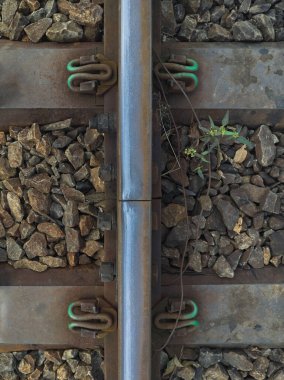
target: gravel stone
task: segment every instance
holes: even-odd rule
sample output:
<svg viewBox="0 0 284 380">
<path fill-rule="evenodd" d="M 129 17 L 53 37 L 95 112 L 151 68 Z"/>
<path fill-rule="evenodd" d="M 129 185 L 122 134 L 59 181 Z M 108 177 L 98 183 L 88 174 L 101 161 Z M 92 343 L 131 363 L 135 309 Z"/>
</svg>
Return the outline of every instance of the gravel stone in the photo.
<svg viewBox="0 0 284 380">
<path fill-rule="evenodd" d="M 196 19 L 191 16 L 186 16 L 184 20 L 181 25 L 178 35 L 178 39 L 182 41 L 189 41 L 197 25 L 197 23 Z"/>
<path fill-rule="evenodd" d="M 72 3 L 66 0 L 58 0 L 57 3 L 58 8 L 61 13 L 68 15 L 70 19 L 76 22 L 81 25 L 96 27 L 100 26 L 102 22 L 103 16 L 103 9 L 100 5 L 96 4 L 89 0 L 81 0 L 77 3 Z"/>
<path fill-rule="evenodd" d="M 219 349 L 201 348 L 198 360 L 202 367 L 207 368 L 208 368 L 220 362 L 221 362 L 223 355 L 221 350 Z"/>
<path fill-rule="evenodd" d="M 41 232 L 50 237 L 55 239 L 59 239 L 64 237 L 64 234 L 62 230 L 54 223 L 45 222 L 43 223 L 38 224 L 37 229 Z"/>
<path fill-rule="evenodd" d="M 16 194 L 9 192 L 7 194 L 7 200 L 10 210 L 10 211 L 16 222 L 21 222 L 24 216 L 23 210 L 20 199 Z"/>
<path fill-rule="evenodd" d="M 34 43 L 38 43 L 42 38 L 45 34 L 48 29 L 51 25 L 52 23 L 52 19 L 50 18 L 43 18 L 25 27 L 25 31 L 29 39 Z"/>
<path fill-rule="evenodd" d="M 35 367 L 35 360 L 32 355 L 27 354 L 29 355 L 25 355 L 25 357 L 21 360 L 19 364 L 18 369 L 22 374 L 27 375 L 33 372 Z"/>
<path fill-rule="evenodd" d="M 14 369 L 15 360 L 13 354 L 11 353 L 0 353 L 0 374 L 4 372 L 6 372 L 13 371 Z"/>
<path fill-rule="evenodd" d="M 262 4 L 257 4 L 250 7 L 249 12 L 252 15 L 256 15 L 258 14 L 267 12 L 270 9 L 271 5 L 272 4 L 266 3 Z"/>
<path fill-rule="evenodd" d="M 44 257 L 40 257 L 39 260 L 41 263 L 47 265 L 48 267 L 57 268 L 61 267 L 62 268 L 66 267 L 67 263 L 65 258 L 56 257 L 50 256 L 46 256 Z"/>
<path fill-rule="evenodd" d="M 174 15 L 177 23 L 181 23 L 184 20 L 185 16 L 185 9 L 183 4 L 175 4 L 174 7 Z"/>
<path fill-rule="evenodd" d="M 79 233 L 76 229 L 68 227 L 65 228 L 66 239 L 67 251 L 72 252 L 79 252 L 80 250 L 80 237 Z"/>
<path fill-rule="evenodd" d="M 29 20 L 24 16 L 18 12 L 17 11 L 10 25 L 9 26 L 9 39 L 12 40 L 18 40 L 20 37 L 25 27 L 29 22 Z"/>
<path fill-rule="evenodd" d="M 232 30 L 235 41 L 262 41 L 263 39 L 262 35 L 259 29 L 249 21 L 238 21 L 233 25 Z"/>
<path fill-rule="evenodd" d="M 284 245 L 284 230 L 279 230 L 272 233 L 269 238 L 270 238 L 270 244 L 271 252 L 272 256 L 284 256 L 283 243 Z"/>
<path fill-rule="evenodd" d="M 223 363 L 224 363 L 242 371 L 252 371 L 253 369 L 253 365 L 251 361 L 242 353 L 237 351 L 227 351 L 229 352 L 224 352 L 223 357 Z"/>
<path fill-rule="evenodd" d="M 217 260 L 213 267 L 213 269 L 219 277 L 233 278 L 234 276 L 234 272 L 229 263 L 224 256 L 220 256 Z"/>
<path fill-rule="evenodd" d="M 45 4 L 44 11 L 45 9 L 46 17 L 48 18 L 52 17 L 57 11 L 57 1 L 55 0 L 47 0 L 47 2 Z"/>
<path fill-rule="evenodd" d="M 186 209 L 184 206 L 177 204 L 171 203 L 173 204 L 170 204 L 166 207 L 162 209 L 162 214 L 161 219 L 162 217 L 162 222 L 166 227 L 170 228 L 176 226 L 181 220 L 185 219 L 186 215 Z"/>
<path fill-rule="evenodd" d="M 16 172 L 15 169 L 10 166 L 9 161 L 5 158 L 4 157 L 0 157 L 0 180 L 5 180 L 11 177 L 15 176 Z"/>
<path fill-rule="evenodd" d="M 74 376 L 74 379 L 79 380 L 83 379 L 88 380 L 94 380 L 94 378 L 92 375 L 92 368 L 91 366 L 87 366 L 85 365 L 79 364 L 76 369 Z"/>
<path fill-rule="evenodd" d="M 2 9 L 2 19 L 3 23 L 9 26 L 11 23 L 13 19 L 18 8 L 18 4 L 17 0 L 6 0 L 3 2 Z"/>
<path fill-rule="evenodd" d="M 24 245 L 23 247 L 26 254 L 29 259 L 32 259 L 39 256 L 46 256 L 48 255 L 46 238 L 44 234 L 38 232 L 34 232 L 30 238 Z"/>
<path fill-rule="evenodd" d="M 266 379 L 266 374 L 269 364 L 269 360 L 265 357 L 258 357 L 253 364 L 253 369 L 250 373 L 250 376 L 257 380 L 262 380 Z"/>
<path fill-rule="evenodd" d="M 51 178 L 47 173 L 42 173 L 38 174 L 33 176 L 33 177 L 25 179 L 25 184 L 27 187 L 31 187 L 38 191 L 39 192 L 41 192 L 45 194 L 49 194 L 51 190 L 52 183 Z"/>
<path fill-rule="evenodd" d="M 7 254 L 9 259 L 14 261 L 22 259 L 24 255 L 23 249 L 21 247 L 13 238 L 9 237 L 7 237 Z"/>
<path fill-rule="evenodd" d="M 229 378 L 229 377 L 224 367 L 220 364 L 215 364 L 214 366 L 207 369 L 206 370 L 204 373 L 203 378 L 205 380 L 228 380 Z"/>
<path fill-rule="evenodd" d="M 256 25 L 261 32 L 265 41 L 274 41 L 275 39 L 275 32 L 272 21 L 270 17 L 264 14 L 259 14 L 255 16 L 254 15 L 253 20 L 256 24 Z"/>
<path fill-rule="evenodd" d="M 261 125 L 255 133 L 252 139 L 255 143 L 256 158 L 261 166 L 266 167 L 272 164 L 275 158 L 276 154 L 276 148 L 272 132 L 270 130 L 267 126 L 263 125 Z"/>
<path fill-rule="evenodd" d="M 9 164 L 11 168 L 16 168 L 21 166 L 23 157 L 22 156 L 22 145 L 18 142 L 14 142 L 8 146 L 8 158 Z"/>
<path fill-rule="evenodd" d="M 230 201 L 222 199 L 219 199 L 216 204 L 217 208 L 219 211 L 222 217 L 223 221 L 225 225 L 228 230 L 233 230 L 233 229 L 238 221 L 240 215 L 238 209 L 232 205 Z"/>
<path fill-rule="evenodd" d="M 29 269 L 38 272 L 42 272 L 48 269 L 47 265 L 39 263 L 39 262 L 26 259 L 27 258 L 23 258 L 23 259 L 16 261 L 13 263 L 13 267 L 16 269 Z"/>
<path fill-rule="evenodd" d="M 48 196 L 34 189 L 30 189 L 27 193 L 30 205 L 34 211 L 40 214 L 48 214 L 49 210 L 50 201 Z"/>
<path fill-rule="evenodd" d="M 176 31 L 177 26 L 176 24 L 176 20 L 174 10 L 173 2 L 170 0 L 164 0 L 161 4 L 161 16 L 162 20 L 161 23 L 162 25 L 161 32 L 170 35 L 174 35 Z"/>
<path fill-rule="evenodd" d="M 82 27 L 75 22 L 73 21 L 69 21 L 65 22 L 57 22 L 55 23 L 47 30 L 46 35 L 49 41 L 58 42 L 65 42 L 63 43 L 72 42 L 79 42 L 83 37 L 83 31 Z"/>
<path fill-rule="evenodd" d="M 251 250 L 250 256 L 248 262 L 253 268 L 263 268 L 264 266 L 264 260 L 263 251 L 261 247 L 256 247 Z"/>
<path fill-rule="evenodd" d="M 208 36 L 209 40 L 214 41 L 221 41 L 223 42 L 232 40 L 232 37 L 230 31 L 217 24 L 213 24 L 210 28 L 208 32 Z"/>
</svg>

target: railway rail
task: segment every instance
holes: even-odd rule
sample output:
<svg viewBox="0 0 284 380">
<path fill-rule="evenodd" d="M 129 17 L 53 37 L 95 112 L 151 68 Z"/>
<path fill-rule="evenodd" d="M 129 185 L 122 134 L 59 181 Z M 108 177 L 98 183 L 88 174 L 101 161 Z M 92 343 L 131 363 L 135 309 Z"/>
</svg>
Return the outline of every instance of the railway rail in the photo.
<svg viewBox="0 0 284 380">
<path fill-rule="evenodd" d="M 2 74 L 0 80 L 0 129 L 5 132 L 10 125 L 22 127 L 37 122 L 45 124 L 71 118 L 74 125 L 88 125 L 104 133 L 104 146 L 105 158 L 103 175 L 107 201 L 99 222 L 104 231 L 104 260 L 100 268 L 92 264 L 73 268 L 51 269 L 41 274 L 22 269 L 16 270 L 5 264 L 0 265 L 0 297 L 1 303 L 0 348 L 2 352 L 43 348 L 92 348 L 103 344 L 105 355 L 105 376 L 107 380 L 160 379 L 159 347 L 163 346 L 175 324 L 180 323 L 168 343 L 175 349 L 182 346 L 245 347 L 252 345 L 267 347 L 284 347 L 283 267 L 259 269 L 255 271 L 236 270 L 234 279 L 221 279 L 209 270 L 204 274 L 185 273 L 183 277 L 183 304 L 180 300 L 181 289 L 178 274 L 162 273 L 161 258 L 161 185 L 160 166 L 161 158 L 160 125 L 156 95 L 160 90 L 158 81 L 153 75 L 153 68 L 161 62 L 167 62 L 173 57 L 188 57 L 199 63 L 197 74 L 199 86 L 189 95 L 193 108 L 200 117 L 211 117 L 218 122 L 229 109 L 231 123 L 243 123 L 252 128 L 266 122 L 281 131 L 284 125 L 284 78 L 282 69 L 284 54 L 284 43 L 160 43 L 160 3 L 153 0 L 104 0 L 104 43 L 94 43 L 26 45 L 0 40 L 0 62 Z M 168 95 L 168 101 L 177 123 L 186 124 L 194 116 L 186 98 L 179 91 Z M 106 80 L 96 80 L 93 65 L 99 65 L 111 73 Z M 84 69 L 90 64 L 88 75 L 81 79 L 80 63 Z M 198 320 L 199 327 L 193 331 L 192 321 Z M 68 77 L 71 90 L 67 86 Z"/>
</svg>

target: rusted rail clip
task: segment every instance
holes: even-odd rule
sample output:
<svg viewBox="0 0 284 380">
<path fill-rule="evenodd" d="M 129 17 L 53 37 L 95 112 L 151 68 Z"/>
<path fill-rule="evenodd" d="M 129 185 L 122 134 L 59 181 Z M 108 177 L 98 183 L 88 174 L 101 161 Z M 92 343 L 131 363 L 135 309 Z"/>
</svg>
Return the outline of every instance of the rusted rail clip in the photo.
<svg viewBox="0 0 284 380">
<path fill-rule="evenodd" d="M 182 304 L 181 313 L 179 317 L 180 303 L 180 299 L 165 299 L 157 306 L 161 310 L 166 310 L 156 314 L 154 318 L 154 324 L 157 329 L 162 330 L 171 330 L 175 328 L 178 329 L 185 329 L 187 334 L 193 331 L 199 326 L 199 322 L 195 319 L 198 314 L 198 308 L 197 304 L 193 300 L 185 299 Z M 178 322 L 176 322 L 178 318 Z"/>
<path fill-rule="evenodd" d="M 77 59 L 71 60 L 67 65 L 67 71 L 71 73 L 67 80 L 68 88 L 72 91 L 78 93 L 96 94 L 96 95 L 100 96 L 106 93 L 110 88 L 114 86 L 117 81 L 117 66 L 115 62 L 108 59 L 102 54 L 98 54 L 89 56 L 83 56 Z"/>
<path fill-rule="evenodd" d="M 105 337 L 109 333 L 115 330 L 117 323 L 117 314 L 113 307 L 102 298 L 98 296 L 96 299 L 88 300 L 82 300 L 76 301 L 70 304 L 68 308 L 68 316 L 73 321 L 68 324 L 69 331 L 70 329 L 73 332 L 81 335 L 81 337 L 86 337 L 100 339 Z"/>
<path fill-rule="evenodd" d="M 180 89 L 176 82 L 181 86 L 185 92 L 191 92 L 197 88 L 198 84 L 198 78 L 196 74 L 199 68 L 198 64 L 195 60 L 187 58 L 186 56 L 172 54 L 167 62 L 161 63 L 156 64 L 155 68 L 155 72 L 156 76 L 162 80 L 166 80 L 167 86 L 168 91 L 176 93 L 180 91 Z"/>
</svg>

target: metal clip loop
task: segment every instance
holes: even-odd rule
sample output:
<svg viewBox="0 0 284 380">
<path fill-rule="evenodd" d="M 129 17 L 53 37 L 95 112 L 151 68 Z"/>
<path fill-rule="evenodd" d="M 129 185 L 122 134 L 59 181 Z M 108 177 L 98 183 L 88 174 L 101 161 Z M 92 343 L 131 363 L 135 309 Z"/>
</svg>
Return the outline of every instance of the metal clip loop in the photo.
<svg viewBox="0 0 284 380">
<path fill-rule="evenodd" d="M 109 332 L 113 329 L 114 323 L 114 314 L 108 309 L 105 310 L 101 308 L 100 304 L 103 301 L 99 298 L 95 300 L 88 300 L 78 301 L 71 303 L 68 307 L 68 317 L 73 320 L 68 325 L 68 329 L 76 333 L 80 333 L 81 336 L 85 336 L 87 335 L 98 338 L 102 338 Z"/>
<path fill-rule="evenodd" d="M 67 84 L 69 89 L 74 92 L 87 93 L 95 93 L 98 95 L 102 95 L 106 92 L 116 83 L 117 79 L 117 69 L 115 63 L 106 59 L 102 54 L 96 54 L 98 55 L 86 56 L 71 60 L 67 65 L 67 71 L 71 73 L 71 74 L 68 78 Z"/>
<path fill-rule="evenodd" d="M 199 322 L 193 319 L 198 315 L 198 308 L 197 304 L 193 301 L 189 300 L 185 300 L 183 306 L 183 311 L 179 317 L 179 312 L 175 311 L 176 312 L 171 312 L 171 311 L 159 313 L 154 319 L 154 323 L 157 328 L 161 330 L 171 330 L 175 328 L 178 329 L 187 328 L 190 332 L 195 330 L 199 326 Z M 179 319 L 177 325 L 176 324 L 176 319 Z"/>
<path fill-rule="evenodd" d="M 177 92 L 179 89 L 175 82 L 173 78 L 181 84 L 183 89 L 187 92 L 192 92 L 198 85 L 198 78 L 195 72 L 198 71 L 199 65 L 195 60 L 187 58 L 183 56 L 176 56 L 172 55 L 169 60 L 169 62 L 162 63 L 158 63 L 155 67 L 155 74 L 162 80 L 166 80 L 169 88 L 171 92 Z M 170 73 L 166 72 L 166 68 Z"/>
</svg>

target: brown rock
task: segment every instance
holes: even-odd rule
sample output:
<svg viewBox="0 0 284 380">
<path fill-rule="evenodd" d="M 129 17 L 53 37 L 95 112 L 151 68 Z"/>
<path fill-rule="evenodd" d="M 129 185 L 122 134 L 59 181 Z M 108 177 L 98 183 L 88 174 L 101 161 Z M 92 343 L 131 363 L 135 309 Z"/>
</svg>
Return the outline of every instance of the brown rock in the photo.
<svg viewBox="0 0 284 380">
<path fill-rule="evenodd" d="M 69 19 L 76 21 L 80 25 L 88 26 L 99 27 L 102 22 L 103 16 L 103 8 L 99 5 L 92 2 L 88 0 L 82 0 L 78 3 L 71 3 L 66 0 L 58 0 L 58 8 L 60 12 L 64 14 L 69 16 Z"/>
<path fill-rule="evenodd" d="M 263 247 L 263 251 L 264 265 L 268 265 L 270 261 L 271 257 L 271 255 L 270 248 L 268 247 Z"/>
<path fill-rule="evenodd" d="M 231 267 L 229 263 L 224 256 L 220 256 L 217 260 L 213 267 L 213 269 L 217 274 L 219 277 L 232 278 L 234 277 L 234 272 Z"/>
<path fill-rule="evenodd" d="M 68 252 L 79 252 L 80 250 L 80 244 L 81 246 L 79 231 L 76 230 L 76 229 L 68 227 L 65 228 L 66 240 L 66 247 Z"/>
<path fill-rule="evenodd" d="M 81 250 L 81 252 L 85 253 L 86 255 L 91 257 L 103 247 L 102 243 L 99 242 L 95 240 L 90 240 L 86 241 L 84 246 Z"/>
<path fill-rule="evenodd" d="M 25 186 L 34 188 L 35 189 L 39 192 L 41 192 L 45 194 L 49 194 L 51 189 L 52 184 L 51 177 L 46 173 L 41 173 L 39 174 L 33 176 L 33 177 L 25 179 Z"/>
<path fill-rule="evenodd" d="M 22 165 L 23 157 L 22 145 L 18 142 L 12 142 L 8 147 L 8 158 L 9 164 L 11 168 L 16 168 L 21 166 Z"/>
<path fill-rule="evenodd" d="M 7 254 L 9 259 L 14 261 L 22 259 L 22 258 L 24 255 L 23 249 L 20 246 L 13 238 L 9 237 L 7 237 Z"/>
<path fill-rule="evenodd" d="M 89 169 L 87 165 L 86 164 L 82 166 L 74 175 L 75 180 L 78 182 L 78 181 L 82 181 L 89 177 Z"/>
<path fill-rule="evenodd" d="M 189 181 L 188 177 L 187 172 L 189 165 L 188 161 L 184 160 L 186 159 L 181 159 L 180 162 L 180 167 L 182 168 L 179 168 L 178 163 L 175 161 L 170 161 L 167 165 L 167 169 L 169 172 L 169 176 L 177 183 L 186 187 L 189 185 Z"/>
<path fill-rule="evenodd" d="M 9 162 L 6 158 L 2 157 L 0 157 L 0 180 L 4 180 L 7 179 L 16 175 L 16 170 L 10 166 Z"/>
<path fill-rule="evenodd" d="M 10 25 L 9 26 L 9 39 L 12 40 L 19 40 L 19 39 L 24 28 L 29 22 L 29 20 L 23 15 L 18 12 L 17 11 Z"/>
<path fill-rule="evenodd" d="M 27 137 L 26 137 L 28 141 L 30 141 L 34 143 L 34 145 L 41 140 L 42 137 L 41 134 L 39 126 L 37 123 L 33 123 L 29 129 L 28 130 Z"/>
<path fill-rule="evenodd" d="M 5 210 L 3 209 L 1 205 L 0 206 L 0 219 L 2 222 L 5 228 L 9 228 L 14 224 L 14 220 L 10 214 Z"/>
<path fill-rule="evenodd" d="M 275 267 L 279 267 L 280 263 L 281 265 L 282 256 L 275 256 L 270 259 L 270 263 Z"/>
<path fill-rule="evenodd" d="M 84 203 L 85 201 L 85 197 L 83 193 L 71 187 L 70 187 L 63 184 L 60 187 L 64 196 L 67 201 L 74 201 L 80 203 Z"/>
<path fill-rule="evenodd" d="M 47 242 L 44 234 L 38 232 L 34 232 L 36 233 L 33 233 L 29 240 L 25 243 L 23 247 L 25 251 L 28 258 L 32 259 L 36 257 L 46 256 L 48 255 L 47 246 Z"/>
<path fill-rule="evenodd" d="M 16 237 L 14 238 L 19 238 L 20 236 L 19 229 L 19 225 L 20 227 L 19 223 L 15 223 L 14 225 L 7 230 L 7 236 Z"/>
<path fill-rule="evenodd" d="M 43 156 L 46 157 L 51 153 L 51 144 L 50 140 L 48 136 L 44 135 L 41 140 L 36 143 L 36 151 Z M 44 18 L 43 20 L 45 20 Z"/>
<path fill-rule="evenodd" d="M 79 258 L 79 265 L 88 265 L 92 263 L 92 260 L 87 255 L 83 254 L 81 254 Z"/>
<path fill-rule="evenodd" d="M 34 232 L 35 228 L 34 226 L 30 224 L 25 220 L 24 219 L 21 223 L 19 228 L 21 239 L 26 239 Z"/>
<path fill-rule="evenodd" d="M 72 119 L 67 119 L 65 120 L 53 123 L 48 124 L 40 127 L 41 131 L 46 132 L 62 130 L 68 129 L 71 127 Z"/>
<path fill-rule="evenodd" d="M 99 173 L 100 169 L 99 167 L 95 167 L 95 168 L 90 169 L 90 180 L 92 184 L 97 192 L 104 192 L 105 190 L 104 181 L 100 178 Z"/>
<path fill-rule="evenodd" d="M 71 370 L 67 363 L 65 363 L 59 367 L 56 372 L 56 378 L 59 380 L 68 380 L 72 378 L 73 377 L 72 374 Z"/>
<path fill-rule="evenodd" d="M 79 223 L 79 216 L 78 207 L 77 203 L 72 201 L 68 201 L 64 211 L 63 220 L 64 225 L 67 227 L 74 227 L 78 225 Z"/>
<path fill-rule="evenodd" d="M 54 249 L 58 256 L 65 256 L 66 252 L 66 245 L 65 241 L 60 241 L 59 243 L 55 244 Z"/>
<path fill-rule="evenodd" d="M 5 236 L 5 229 L 3 224 L 0 220 L 0 238 L 6 237 Z"/>
<path fill-rule="evenodd" d="M 87 236 L 90 232 L 92 228 L 93 228 L 95 224 L 95 220 L 92 216 L 88 215 L 81 215 L 80 217 L 79 226 L 81 234 L 81 236 Z"/>
<path fill-rule="evenodd" d="M 50 205 L 49 197 L 46 195 L 34 189 L 29 189 L 27 193 L 28 195 L 29 202 L 31 206 L 34 211 L 40 214 L 48 214 L 49 212 L 49 203 Z"/>
<path fill-rule="evenodd" d="M 23 357 L 23 358 L 20 362 L 18 368 L 18 369 L 22 374 L 27 375 L 34 371 L 35 363 L 35 359 L 30 355 L 28 354 Z"/>
<path fill-rule="evenodd" d="M 0 132 L 0 145 L 5 145 L 6 143 L 6 137 L 5 132 L 1 131 Z"/>
<path fill-rule="evenodd" d="M 67 255 L 68 264 L 73 267 L 77 265 L 78 265 L 79 256 L 78 252 L 68 252 Z"/>
<path fill-rule="evenodd" d="M 37 367 L 27 378 L 27 380 L 39 380 L 41 376 L 42 372 L 43 371 L 40 371 Z"/>
<path fill-rule="evenodd" d="M 20 180 L 18 179 L 20 178 L 10 178 L 8 179 L 3 181 L 3 184 L 7 190 L 11 192 L 16 194 L 18 197 L 22 197 L 23 193 Z"/>
<path fill-rule="evenodd" d="M 55 257 L 51 256 L 47 256 L 43 257 L 40 257 L 39 260 L 42 263 L 48 266 L 49 267 L 57 268 L 62 267 L 60 268 L 66 267 L 67 263 L 66 264 L 66 259 L 64 258 Z"/>
<path fill-rule="evenodd" d="M 47 350 L 45 351 L 44 352 L 44 357 L 48 363 L 49 361 L 57 366 L 58 366 L 62 364 L 61 356 L 59 351 L 51 350 Z"/>
<path fill-rule="evenodd" d="M 166 207 L 162 209 L 162 217 L 161 215 L 162 222 L 166 227 L 170 228 L 176 226 L 179 222 L 185 218 L 186 218 L 186 207 L 178 204 L 173 203 L 171 204 L 170 204 Z"/>
<path fill-rule="evenodd" d="M 43 223 L 38 224 L 37 229 L 41 232 L 47 235 L 52 238 L 57 239 L 63 238 L 65 236 L 63 232 L 60 228 L 59 226 L 54 223 L 45 222 Z"/>
<path fill-rule="evenodd" d="M 15 269 L 29 269 L 38 272 L 42 272 L 48 269 L 48 266 L 44 264 L 37 262 L 38 261 L 29 260 L 25 258 L 20 260 L 19 260 L 12 264 Z"/>
<path fill-rule="evenodd" d="M 30 24 L 24 29 L 31 42 L 35 43 L 39 42 L 46 32 L 49 27 L 50 27 L 52 23 L 52 19 L 50 18 L 43 18 L 31 24 Z"/>
<path fill-rule="evenodd" d="M 7 198 L 8 204 L 12 215 L 17 222 L 21 222 L 24 216 L 24 215 L 20 199 L 16 194 L 9 192 L 8 191 Z"/>
<path fill-rule="evenodd" d="M 84 163 L 84 151 L 80 144 L 78 143 L 73 143 L 75 144 L 71 144 L 65 151 L 65 154 L 67 158 L 74 168 L 76 170 L 80 168 Z"/>
<path fill-rule="evenodd" d="M 201 255 L 199 252 L 195 251 L 195 252 L 190 253 L 188 259 L 188 264 L 189 268 L 195 271 L 196 272 L 202 272 L 202 266 Z"/>
<path fill-rule="evenodd" d="M 253 134 L 252 141 L 256 144 L 255 148 L 256 154 L 257 159 L 260 165 L 266 167 L 272 164 L 275 158 L 276 154 L 276 148 L 273 135 L 271 131 L 268 126 L 262 125 L 257 129 L 257 130 L 254 135 Z"/>
</svg>

